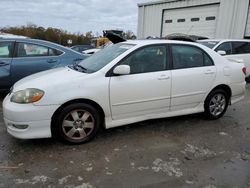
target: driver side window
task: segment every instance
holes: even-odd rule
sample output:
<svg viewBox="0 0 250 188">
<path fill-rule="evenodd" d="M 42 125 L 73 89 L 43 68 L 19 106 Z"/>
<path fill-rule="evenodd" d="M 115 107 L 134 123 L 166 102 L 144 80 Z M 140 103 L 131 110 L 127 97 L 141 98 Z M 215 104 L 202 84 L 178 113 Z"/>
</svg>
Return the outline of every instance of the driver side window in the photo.
<svg viewBox="0 0 250 188">
<path fill-rule="evenodd" d="M 129 65 L 130 67 L 130 74 L 146 73 L 149 72 L 163 71 L 167 69 L 167 62 L 166 51 L 166 47 L 162 45 L 158 45 L 160 46 L 151 46 L 140 49 L 131 55 L 121 62 L 121 65 Z"/>
</svg>

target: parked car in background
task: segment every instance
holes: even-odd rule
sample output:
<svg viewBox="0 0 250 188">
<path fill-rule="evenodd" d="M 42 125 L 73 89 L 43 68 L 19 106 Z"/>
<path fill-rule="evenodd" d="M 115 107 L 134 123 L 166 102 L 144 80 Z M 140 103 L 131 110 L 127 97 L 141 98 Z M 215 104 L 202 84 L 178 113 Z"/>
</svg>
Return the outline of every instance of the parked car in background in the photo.
<svg viewBox="0 0 250 188">
<path fill-rule="evenodd" d="M 218 40 L 213 39 L 208 39 L 206 40 L 201 40 L 197 41 L 197 42 L 206 46 L 212 49 L 217 52 L 221 55 L 225 57 L 229 60 L 235 62 L 244 63 L 246 67 L 246 81 L 249 82 L 250 82 L 250 40 L 238 40 L 224 39 Z"/>
<path fill-rule="evenodd" d="M 98 48 L 94 48 L 83 51 L 82 53 L 86 55 L 92 55 L 97 52 L 111 45 L 112 45 L 114 44 L 110 41 L 108 42 L 102 46 Z"/>
<path fill-rule="evenodd" d="M 87 55 L 91 55 L 101 50 L 103 48 L 94 48 L 90 49 L 82 51 L 82 53 Z"/>
<path fill-rule="evenodd" d="M 110 32 L 104 32 L 104 36 L 108 39 L 110 40 L 103 45 L 97 48 L 89 49 L 82 52 L 82 53 L 87 55 L 91 55 L 111 45 L 116 44 L 121 42 L 125 42 L 127 40 L 125 39 L 119 35 L 113 32 L 109 31 Z"/>
<path fill-rule="evenodd" d="M 86 50 L 94 48 L 90 45 L 76 45 L 69 48 L 71 48 L 71 49 L 76 51 L 80 53 L 81 53 Z"/>
<path fill-rule="evenodd" d="M 226 112 L 228 105 L 236 103 L 244 98 L 245 86 L 245 66 L 240 63 L 232 63 L 207 47 L 196 43 L 167 40 L 145 40 L 139 41 L 135 40 L 112 45 L 94 54 L 78 64 L 42 72 L 25 78 L 16 83 L 10 93 L 3 101 L 3 115 L 8 132 L 15 137 L 24 139 L 52 137 L 52 135 L 64 141 L 71 143 L 85 143 L 95 136 L 101 125 L 110 128 L 145 120 L 203 112 L 209 119 L 218 119 Z"/>
<path fill-rule="evenodd" d="M 198 40 L 208 39 L 207 37 L 195 35 L 191 35 L 180 33 L 174 33 L 170 34 L 164 37 L 164 39 L 173 40 L 187 41 L 192 42 L 196 42 Z"/>
<path fill-rule="evenodd" d="M 8 91 L 11 86 L 17 81 L 26 76 L 42 71 L 61 66 L 63 66 L 75 63 L 85 58 L 85 56 L 68 48 L 62 46 L 54 43 L 40 40 L 20 38 L 9 38 L 7 39 L 0 39 L 0 91 L 3 92 Z"/>
</svg>

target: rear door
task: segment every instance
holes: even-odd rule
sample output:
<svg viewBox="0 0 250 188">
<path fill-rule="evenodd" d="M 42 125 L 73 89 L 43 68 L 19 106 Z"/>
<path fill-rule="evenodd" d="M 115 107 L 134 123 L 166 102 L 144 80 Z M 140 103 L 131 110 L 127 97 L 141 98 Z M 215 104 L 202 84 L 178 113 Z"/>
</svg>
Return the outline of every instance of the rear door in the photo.
<svg viewBox="0 0 250 188">
<path fill-rule="evenodd" d="M 171 101 L 171 111 L 186 109 L 195 107 L 201 103 L 204 97 L 210 89 L 212 85 L 216 75 L 216 68 L 214 65 L 212 60 L 204 51 L 197 47 L 189 45 L 175 44 L 171 46 L 172 56 L 172 78 Z"/>
<path fill-rule="evenodd" d="M 14 43 L 14 41 L 0 41 L 0 90 L 2 90 L 9 89 L 11 85 L 11 73 L 10 69 L 13 55 Z"/>
<path fill-rule="evenodd" d="M 13 84 L 17 81 L 26 76 L 42 71 L 50 69 L 57 66 L 60 62 L 58 56 L 56 56 L 56 50 L 42 45 L 31 43 L 22 42 L 18 42 L 15 48 L 15 55 L 12 61 L 11 71 L 12 77 L 12 82 Z"/>
</svg>

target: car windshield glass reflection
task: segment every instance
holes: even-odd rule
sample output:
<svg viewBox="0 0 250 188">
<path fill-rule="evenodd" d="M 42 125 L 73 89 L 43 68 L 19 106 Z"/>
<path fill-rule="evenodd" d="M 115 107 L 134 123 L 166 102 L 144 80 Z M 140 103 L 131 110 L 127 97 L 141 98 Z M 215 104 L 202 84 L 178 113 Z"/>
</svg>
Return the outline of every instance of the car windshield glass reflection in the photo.
<svg viewBox="0 0 250 188">
<path fill-rule="evenodd" d="M 84 67 L 85 71 L 85 72 L 90 73 L 96 72 L 105 66 L 120 55 L 128 50 L 134 46 L 135 45 L 131 44 L 117 43 L 119 44 L 112 45 L 105 48 L 96 53 L 82 61 L 78 64 L 82 67 Z"/>
</svg>

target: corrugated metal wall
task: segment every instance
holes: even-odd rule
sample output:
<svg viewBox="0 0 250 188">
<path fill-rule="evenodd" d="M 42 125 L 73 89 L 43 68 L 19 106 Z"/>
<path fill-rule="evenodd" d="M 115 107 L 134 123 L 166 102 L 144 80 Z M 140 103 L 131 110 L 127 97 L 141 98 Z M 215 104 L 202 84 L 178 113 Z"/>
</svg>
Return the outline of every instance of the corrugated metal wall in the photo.
<svg viewBox="0 0 250 188">
<path fill-rule="evenodd" d="M 250 6 L 248 10 L 247 24 L 245 32 L 245 36 L 250 37 Z"/>
<path fill-rule="evenodd" d="M 171 0 L 160 3 L 152 5 L 148 5 L 144 4 L 138 6 L 138 27 L 137 34 L 138 38 L 145 38 L 149 36 L 153 36 L 160 37 L 162 28 L 162 17 L 164 9 L 169 9 L 180 8 L 211 4 L 220 3 L 219 16 L 216 30 L 216 34 L 215 38 L 243 38 L 246 27 L 249 3 L 249 0 L 180 0 L 178 1 Z"/>
<path fill-rule="evenodd" d="M 244 38 L 245 30 L 247 21 L 247 17 L 249 4 L 249 0 L 221 0 L 219 14 L 219 20 L 218 25 L 216 31 L 216 38 L 230 38 L 239 39 Z"/>
</svg>

